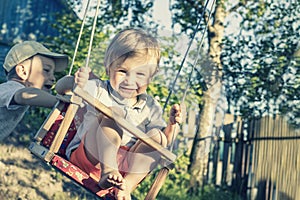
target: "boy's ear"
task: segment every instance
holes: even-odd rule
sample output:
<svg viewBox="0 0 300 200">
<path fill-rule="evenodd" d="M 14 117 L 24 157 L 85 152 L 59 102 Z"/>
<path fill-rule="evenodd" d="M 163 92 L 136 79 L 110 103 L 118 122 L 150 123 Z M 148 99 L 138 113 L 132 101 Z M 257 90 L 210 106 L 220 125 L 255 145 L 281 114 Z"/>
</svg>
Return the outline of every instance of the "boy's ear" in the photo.
<svg viewBox="0 0 300 200">
<path fill-rule="evenodd" d="M 28 69 L 28 68 L 21 64 L 18 64 L 15 69 L 16 70 L 16 74 L 23 80 L 27 80 L 29 74 Z"/>
</svg>

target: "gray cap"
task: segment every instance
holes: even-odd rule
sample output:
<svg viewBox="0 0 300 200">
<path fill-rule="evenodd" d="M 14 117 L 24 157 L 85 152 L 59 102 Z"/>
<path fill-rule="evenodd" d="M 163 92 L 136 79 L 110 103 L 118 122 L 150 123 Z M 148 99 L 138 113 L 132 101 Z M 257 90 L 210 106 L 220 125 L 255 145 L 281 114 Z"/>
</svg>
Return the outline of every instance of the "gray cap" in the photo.
<svg viewBox="0 0 300 200">
<path fill-rule="evenodd" d="M 52 52 L 44 46 L 41 44 L 35 41 L 26 41 L 19 44 L 14 45 L 7 54 L 3 65 L 4 69 L 8 72 L 11 70 L 17 65 L 27 59 L 38 54 L 48 57 L 53 58 L 55 63 L 55 71 L 57 72 L 62 71 L 67 68 L 68 64 L 68 56 L 63 54 L 60 54 Z"/>
</svg>

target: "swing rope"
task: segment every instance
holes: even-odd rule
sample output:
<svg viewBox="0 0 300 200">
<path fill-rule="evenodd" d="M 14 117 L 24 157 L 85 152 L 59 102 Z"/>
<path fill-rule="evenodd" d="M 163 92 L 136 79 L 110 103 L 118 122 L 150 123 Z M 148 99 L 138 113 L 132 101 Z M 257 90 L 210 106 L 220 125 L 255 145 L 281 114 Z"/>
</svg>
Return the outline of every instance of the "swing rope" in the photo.
<svg viewBox="0 0 300 200">
<path fill-rule="evenodd" d="M 205 7 L 203 11 L 201 19 L 200 19 L 196 29 L 195 30 L 194 35 L 189 45 L 183 60 L 180 66 L 180 68 L 173 83 L 172 87 L 164 106 L 163 111 L 164 112 L 169 99 L 174 88 L 175 83 L 179 75 L 180 71 L 182 67 L 191 45 L 194 38 L 199 25 L 204 15 L 204 11 L 206 10 L 209 0 L 207 0 Z M 163 185 L 158 183 L 160 182 L 158 181 L 155 181 L 150 188 L 149 192 L 145 198 L 145 200 L 150 200 L 155 199 L 159 191 L 162 186 Z M 165 166 L 158 172 L 156 180 L 157 178 L 161 182 L 165 180 L 169 172 L 170 168 L 166 166 Z M 189 88 L 190 81 L 195 64 L 196 66 L 197 61 L 195 61 L 192 70 L 189 75 L 189 79 L 186 88 L 184 92 L 184 95 L 182 99 L 182 103 L 184 102 L 188 88 Z M 174 143 L 175 139 L 175 135 L 177 126 L 175 126 L 172 138 L 171 144 L 168 149 L 172 152 L 173 150 Z M 199 56 L 199 53 L 202 46 L 204 36 L 203 32 L 200 44 L 198 48 L 197 56 Z M 205 32 L 207 28 L 211 15 L 212 12 L 210 12 L 209 18 L 208 18 L 205 30 L 203 31 Z M 212 3 L 211 9 L 213 8 L 215 1 Z"/>
<path fill-rule="evenodd" d="M 76 58 L 79 45 L 79 44 L 81 40 L 82 35 L 84 26 L 85 26 L 85 22 L 87 17 L 87 12 L 90 6 L 90 0 L 88 0 L 88 2 L 84 12 L 84 15 L 80 30 L 80 32 L 78 36 L 74 53 L 68 75 L 70 76 L 72 72 L 72 70 L 74 66 L 75 58 Z M 100 4 L 101 0 L 98 0 L 96 9 L 94 17 L 93 25 L 91 34 L 90 39 L 89 45 L 88 52 L 86 60 L 85 67 L 88 67 L 92 46 L 94 35 L 97 19 L 97 18 L 99 11 Z"/>
<path fill-rule="evenodd" d="M 212 13 L 212 9 L 214 5 L 216 0 L 213 0 L 212 4 L 210 8 L 209 17 L 208 15 L 207 23 L 206 23 L 204 31 L 202 33 L 199 45 L 197 49 L 196 58 L 194 61 L 193 65 L 192 63 L 192 68 L 189 74 L 189 76 L 187 80 L 186 89 L 185 87 L 183 98 L 182 96 L 181 102 L 184 102 L 185 99 L 187 94 L 188 89 L 189 89 L 192 76 L 192 74 L 199 59 L 200 55 L 200 51 L 202 48 L 203 43 L 204 39 L 205 32 L 207 31 L 208 25 L 211 18 Z"/>
<path fill-rule="evenodd" d="M 85 67 L 87 68 L 89 63 L 90 57 L 92 46 L 94 35 L 96 26 L 97 18 L 99 11 L 100 4 L 101 0 L 98 0 L 97 3 L 96 11 L 95 12 L 93 25 L 91 34 L 90 39 L 89 47 L 87 56 L 86 60 L 86 64 Z"/>
<path fill-rule="evenodd" d="M 188 76 L 186 87 L 185 87 L 183 96 L 180 103 L 181 107 L 182 107 L 186 97 L 187 93 L 187 92 L 189 89 L 192 76 L 193 72 L 198 61 L 200 56 L 200 51 L 202 48 L 205 33 L 208 27 L 209 22 L 212 14 L 212 9 L 214 5 L 216 0 L 213 0 L 212 4 L 211 5 L 209 15 L 204 29 L 201 35 L 200 43 L 199 44 L 197 49 L 196 58 L 193 63 L 191 71 L 189 73 L 189 78 Z M 208 4 L 210 0 L 207 0 L 203 11 L 200 19 L 195 30 L 192 38 L 190 42 L 188 47 L 181 64 L 173 83 L 167 99 L 164 106 L 164 111 L 167 105 L 172 92 L 175 86 L 175 84 L 182 68 L 185 60 L 191 47 L 192 42 L 194 39 L 198 29 L 200 25 L 205 12 L 207 8 Z M 176 132 L 177 126 L 175 126 L 172 137 L 171 143 L 169 147 L 169 149 L 172 153 L 174 147 L 175 139 Z"/>
<path fill-rule="evenodd" d="M 194 40 L 199 28 L 199 27 L 202 22 L 203 17 L 204 19 L 205 12 L 207 8 L 208 4 L 210 0 L 207 0 L 202 12 L 202 13 L 196 26 L 195 31 L 194 29 L 193 35 L 188 45 L 188 47 L 185 53 L 182 61 L 176 75 L 174 80 L 172 84 L 166 100 L 163 108 L 163 112 L 165 112 L 165 110 L 168 104 L 170 98 L 172 94 L 176 83 L 180 73 L 182 69 L 186 59 Z"/>
<path fill-rule="evenodd" d="M 83 31 L 83 30 L 85 23 L 87 15 L 87 12 L 90 4 L 90 0 L 88 0 L 88 2 L 84 12 L 84 15 L 80 30 L 80 32 L 77 39 L 76 45 L 73 56 L 71 65 L 69 71 L 68 75 L 70 76 L 71 75 L 74 64 L 78 49 L 81 38 Z"/>
</svg>

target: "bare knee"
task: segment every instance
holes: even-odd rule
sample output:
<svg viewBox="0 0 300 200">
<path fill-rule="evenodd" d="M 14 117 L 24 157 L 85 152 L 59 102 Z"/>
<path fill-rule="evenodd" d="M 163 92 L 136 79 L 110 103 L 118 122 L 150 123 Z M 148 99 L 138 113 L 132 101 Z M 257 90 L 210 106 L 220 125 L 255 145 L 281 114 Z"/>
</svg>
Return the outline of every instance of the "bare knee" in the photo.
<svg viewBox="0 0 300 200">
<path fill-rule="evenodd" d="M 114 120 L 108 117 L 104 116 L 101 121 L 100 126 L 103 129 L 108 130 L 106 129 L 113 130 L 114 130 L 114 132 L 118 133 L 118 134 L 121 138 L 123 133 L 121 129 Z"/>
<path fill-rule="evenodd" d="M 167 139 L 165 135 L 161 130 L 157 129 L 151 129 L 151 130 L 147 132 L 147 136 L 148 136 L 158 143 L 164 147 L 168 146 L 167 145 Z"/>
</svg>

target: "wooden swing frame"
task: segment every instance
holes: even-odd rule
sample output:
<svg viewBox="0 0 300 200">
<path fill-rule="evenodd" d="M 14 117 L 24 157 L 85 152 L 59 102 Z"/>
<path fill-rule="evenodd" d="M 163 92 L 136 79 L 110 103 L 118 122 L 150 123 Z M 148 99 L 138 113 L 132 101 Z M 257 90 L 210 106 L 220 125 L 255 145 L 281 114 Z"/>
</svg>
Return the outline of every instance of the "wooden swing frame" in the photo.
<svg viewBox="0 0 300 200">
<path fill-rule="evenodd" d="M 66 176 L 92 193 L 101 198 L 109 197 L 113 199 L 109 192 L 104 192 L 100 189 L 95 180 L 83 171 L 66 159 L 65 155 L 61 155 L 59 151 L 63 143 L 67 136 L 70 127 L 78 110 L 84 101 L 93 106 L 106 116 L 116 121 L 121 126 L 135 136 L 140 140 L 154 149 L 162 155 L 162 161 L 161 163 L 162 167 L 156 176 L 156 178 L 153 183 L 145 198 L 147 200 L 151 200 L 155 199 L 169 172 L 174 166 L 174 162 L 176 159 L 176 155 L 159 144 L 157 142 L 146 136 L 146 134 L 129 123 L 123 118 L 114 113 L 107 107 L 98 100 L 82 89 L 76 86 L 71 93 L 61 96 L 59 95 L 58 101 L 36 134 L 29 147 L 30 152 L 39 158 L 44 162 L 53 167 Z M 54 134 L 53 138 L 49 145 L 50 146 L 45 146 L 42 141 L 47 135 L 56 121 L 65 109 L 65 113 L 58 129 Z"/>
</svg>

